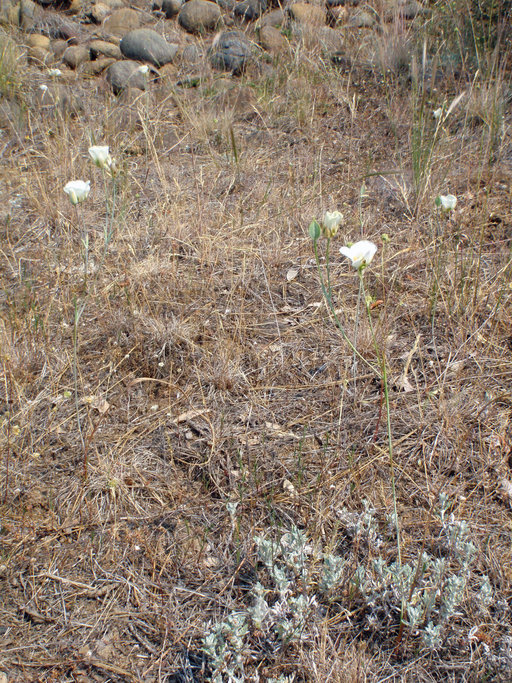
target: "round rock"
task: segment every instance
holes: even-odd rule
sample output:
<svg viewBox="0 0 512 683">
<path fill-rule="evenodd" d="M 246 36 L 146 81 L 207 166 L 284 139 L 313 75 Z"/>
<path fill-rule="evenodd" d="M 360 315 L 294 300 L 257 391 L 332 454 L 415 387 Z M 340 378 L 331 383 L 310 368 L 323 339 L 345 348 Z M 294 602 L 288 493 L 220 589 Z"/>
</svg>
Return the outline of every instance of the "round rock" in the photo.
<svg viewBox="0 0 512 683">
<path fill-rule="evenodd" d="M 119 46 L 115 44 L 106 41 L 98 40 L 94 40 L 90 42 L 89 47 L 91 55 L 91 59 L 95 60 L 101 57 L 106 57 L 116 59 L 122 59 L 122 55 Z"/>
<path fill-rule="evenodd" d="M 75 69 L 86 62 L 90 60 L 90 51 L 88 46 L 84 45 L 72 45 L 67 48 L 63 54 L 62 59 L 65 64 L 71 68 Z"/>
<path fill-rule="evenodd" d="M 317 26 L 325 25 L 325 21 L 326 21 L 324 9 L 318 6 L 303 2 L 296 2 L 289 6 L 288 10 L 291 17 L 294 21 L 300 24 L 305 24 Z"/>
<path fill-rule="evenodd" d="M 208 0 L 190 0 L 182 6 L 178 16 L 178 23 L 187 31 L 191 33 L 202 33 L 209 30 L 214 30 L 217 26 L 221 19 L 221 11 L 219 5 Z"/>
<path fill-rule="evenodd" d="M 50 50 L 50 38 L 41 34 L 34 33 L 29 35 L 26 42 L 29 47 L 35 47 L 42 48 L 46 50 Z"/>
<path fill-rule="evenodd" d="M 255 20 L 261 16 L 267 8 L 267 0 L 242 0 L 236 4 L 234 8 L 234 14 L 239 17 L 248 21 Z"/>
<path fill-rule="evenodd" d="M 180 11 L 183 4 L 183 0 L 163 0 L 161 9 L 165 14 L 167 19 L 169 19 L 179 14 Z"/>
<path fill-rule="evenodd" d="M 275 9 L 270 11 L 263 16 L 259 22 L 260 26 L 271 26 L 276 28 L 280 28 L 285 24 L 286 20 L 286 16 L 282 9 Z"/>
<path fill-rule="evenodd" d="M 94 3 L 86 13 L 87 18 L 88 18 L 95 23 L 100 24 L 105 20 L 112 11 L 110 7 L 103 3 Z"/>
<path fill-rule="evenodd" d="M 262 26 L 259 32 L 259 42 L 263 49 L 272 53 L 278 53 L 284 50 L 288 44 L 286 39 L 278 29 L 272 26 Z"/>
<path fill-rule="evenodd" d="M 141 26 L 141 13 L 131 8 L 123 8 L 113 12 L 113 13 L 104 20 L 103 25 L 104 31 L 115 36 L 121 37 L 129 31 L 136 29 Z"/>
<path fill-rule="evenodd" d="M 221 33 L 214 39 L 210 52 L 210 61 L 213 67 L 220 70 L 230 71 L 234 74 L 240 74 L 244 69 L 251 55 L 251 45 L 245 34 L 239 31 L 234 30 Z"/>
<path fill-rule="evenodd" d="M 159 34 L 155 31 L 151 29 L 137 29 L 130 32 L 123 37 L 120 43 L 120 48 L 121 52 L 127 59 L 144 61 L 152 64 L 157 68 L 172 61 L 176 55 L 177 49 L 177 45 L 169 43 Z"/>
<path fill-rule="evenodd" d="M 85 64 L 84 64 L 82 72 L 87 75 L 93 76 L 101 74 L 106 69 L 117 60 L 113 58 L 107 57 L 101 57 Z"/>
<path fill-rule="evenodd" d="M 128 87 L 145 91 L 147 82 L 146 75 L 140 71 L 140 64 L 130 60 L 124 60 L 115 62 L 109 66 L 106 72 L 106 79 L 115 94 L 118 94 Z"/>
</svg>

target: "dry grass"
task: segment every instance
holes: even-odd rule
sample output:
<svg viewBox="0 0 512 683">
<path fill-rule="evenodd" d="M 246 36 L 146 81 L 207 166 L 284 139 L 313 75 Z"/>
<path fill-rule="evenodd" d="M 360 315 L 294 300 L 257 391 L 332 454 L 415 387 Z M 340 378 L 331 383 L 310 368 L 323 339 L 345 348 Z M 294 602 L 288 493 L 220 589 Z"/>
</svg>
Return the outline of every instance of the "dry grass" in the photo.
<svg viewBox="0 0 512 683">
<path fill-rule="evenodd" d="M 198 87 L 180 88 L 164 79 L 134 101 L 111 96 L 92 81 L 73 76 L 67 87 L 73 96 L 45 107 L 36 100 L 42 72 L 27 66 L 15 93 L 1 87 L 1 406 L 1 504 L 2 659 L 0 667 L 12 681 L 208 681 L 208 666 L 201 649 L 207 625 L 248 604 L 247 591 L 259 570 L 253 537 L 300 526 L 314 543 L 368 562 L 349 542 L 338 513 L 343 508 L 360 512 L 363 498 L 372 502 L 383 525 L 393 506 L 380 384 L 364 367 L 352 381 L 352 354 L 335 328 L 322 299 L 307 229 L 310 220 L 335 207 L 346 215 L 338 244 L 363 237 L 379 244 L 379 253 L 365 277 L 374 299 L 373 322 L 389 366 L 396 483 L 404 560 L 414 563 L 423 547 L 434 552 L 439 529 L 434 513 L 440 492 L 448 495 L 453 516 L 468 523 L 478 552 L 474 578 L 488 574 L 495 598 L 484 619 L 469 588 L 464 608 L 451 623 L 441 649 L 430 653 L 407 631 L 397 647 L 398 622 L 369 629 L 364 608 L 343 600 L 322 607 L 306 639 L 275 651 L 254 636 L 247 654 L 247 681 L 294 674 L 298 681 L 359 681 L 510 680 L 510 503 L 501 482 L 512 479 L 510 420 L 512 405 L 511 316 L 511 120 L 506 107 L 510 74 L 503 70 L 476 89 L 472 74 L 445 75 L 421 103 L 427 113 L 466 89 L 471 93 L 446 125 L 433 152 L 424 193 L 418 204 L 411 169 L 411 129 L 416 105 L 402 68 L 412 46 L 394 32 L 398 55 L 378 37 L 383 69 L 359 60 L 339 69 L 306 51 L 289 54 L 279 63 L 228 82 L 206 73 Z M 108 144 L 120 168 L 114 239 L 102 261 L 105 194 L 100 171 L 89 163 L 87 151 L 90 144 Z M 335 250 L 331 274 L 337 308 L 351 338 L 355 322 L 358 280 Z M 81 226 L 62 189 L 69 179 L 91 179 L 91 196 L 81 207 L 90 238 L 91 275 L 85 285 Z M 434 196 L 451 192 L 459 197 L 453 216 L 440 219 L 433 207 Z M 360 322 L 358 348 L 371 361 L 375 356 L 367 324 Z M 75 306 L 85 304 L 77 329 L 77 363 L 73 351 Z M 486 634 L 470 643 L 467 633 L 476 625 Z M 226 502 L 237 502 L 236 523 L 229 517 Z M 435 123 L 424 119 L 424 136 L 431 135 Z M 391 542 L 384 555 L 395 558 L 396 549 Z"/>
</svg>

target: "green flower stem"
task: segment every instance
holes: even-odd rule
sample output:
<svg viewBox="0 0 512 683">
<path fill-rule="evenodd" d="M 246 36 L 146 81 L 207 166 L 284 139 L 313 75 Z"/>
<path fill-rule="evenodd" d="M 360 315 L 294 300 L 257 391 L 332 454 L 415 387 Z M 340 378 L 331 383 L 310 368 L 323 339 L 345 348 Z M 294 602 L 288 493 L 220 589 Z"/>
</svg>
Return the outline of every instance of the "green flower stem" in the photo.
<svg viewBox="0 0 512 683">
<path fill-rule="evenodd" d="M 331 239 L 327 237 L 326 252 L 326 262 L 327 284 L 327 288 L 330 293 L 332 292 L 331 282 L 330 277 L 330 263 L 329 259 L 330 253 L 330 245 Z"/>
<path fill-rule="evenodd" d="M 78 393 L 78 324 L 85 308 L 85 301 L 79 304 L 77 299 L 75 296 L 74 303 L 74 313 L 73 336 L 73 377 L 74 383 L 75 405 L 77 420 L 78 432 L 79 432 L 82 445 L 85 449 L 85 446 L 81 424 L 79 408 Z"/>
<path fill-rule="evenodd" d="M 330 283 L 329 267 L 327 270 L 328 274 L 327 279 L 327 286 L 322 273 L 318 251 L 317 239 L 313 239 L 313 245 L 314 253 L 322 292 L 325 300 L 337 326 L 346 342 L 357 357 L 376 374 L 379 379 L 383 379 L 379 370 L 360 353 L 347 335 L 335 310 L 332 299 L 332 291 Z"/>
<path fill-rule="evenodd" d="M 117 192 L 117 184 L 113 174 L 111 177 L 112 193 L 112 200 L 110 200 L 106 177 L 105 169 L 102 170 L 106 207 L 106 213 L 104 233 L 104 256 L 105 256 L 109 245 L 113 235 L 114 227 L 114 220 Z"/>
<path fill-rule="evenodd" d="M 79 208 L 79 203 L 75 204 L 75 208 L 77 216 L 77 221 L 81 227 L 81 232 L 82 234 L 81 241 L 84 248 L 84 280 L 85 288 L 87 288 L 88 275 L 89 259 L 89 235 L 85 223 L 83 216 L 83 210 Z"/>
<path fill-rule="evenodd" d="M 76 205 L 77 216 L 82 228 L 82 243 L 84 247 L 85 291 L 82 301 L 75 298 L 74 303 L 73 346 L 73 372 L 75 404 L 78 432 L 79 432 L 84 454 L 83 464 L 84 468 L 84 482 L 88 479 L 88 444 L 90 439 L 86 442 L 84 438 L 79 409 L 78 378 L 78 343 L 79 331 L 78 326 L 91 294 L 91 289 L 87 287 L 88 281 L 89 255 L 89 236 L 83 217 L 83 212 L 78 210 L 78 205 Z M 108 188 L 105 169 L 103 167 L 102 171 L 105 194 L 106 212 L 104 231 L 104 245 L 103 254 L 97 268 L 92 281 L 93 287 L 97 284 L 99 275 L 106 258 L 109 246 L 114 233 L 114 222 L 117 192 L 117 182 L 112 172 L 111 179 L 111 199 Z"/>
<path fill-rule="evenodd" d="M 380 351 L 377 341 L 369 307 L 366 303 L 366 309 L 369 322 L 372 339 L 381 370 L 381 380 L 383 385 L 385 406 L 386 410 L 386 423 L 391 484 L 393 504 L 395 528 L 397 537 L 397 552 L 400 571 L 402 568 L 401 539 L 398 517 L 396 488 L 396 484 L 394 468 L 393 444 L 391 422 L 391 414 L 388 382 L 387 367 L 385 353 Z M 400 623 L 402 624 L 405 616 L 406 606 L 406 599 L 402 582 L 401 591 L 401 610 Z M 366 292 L 364 287 L 363 272 L 363 267 L 358 270 L 360 280 L 361 290 L 366 302 Z"/>
<path fill-rule="evenodd" d="M 361 267 L 358 271 L 359 279 L 359 287 L 357 303 L 356 312 L 356 316 L 354 334 L 354 343 L 353 341 L 354 348 L 357 348 L 358 331 L 360 314 L 360 310 L 361 298 L 363 290 L 363 270 Z M 353 359 L 353 373 L 354 385 L 356 381 L 357 369 L 357 364 L 356 355 L 354 352 Z"/>
<path fill-rule="evenodd" d="M 104 168 L 101 168 L 104 188 L 106 209 L 105 223 L 104 232 L 104 246 L 105 248 L 108 242 L 109 228 L 109 217 L 110 213 L 109 208 L 110 208 L 109 195 L 107 184 L 106 174 Z"/>
</svg>

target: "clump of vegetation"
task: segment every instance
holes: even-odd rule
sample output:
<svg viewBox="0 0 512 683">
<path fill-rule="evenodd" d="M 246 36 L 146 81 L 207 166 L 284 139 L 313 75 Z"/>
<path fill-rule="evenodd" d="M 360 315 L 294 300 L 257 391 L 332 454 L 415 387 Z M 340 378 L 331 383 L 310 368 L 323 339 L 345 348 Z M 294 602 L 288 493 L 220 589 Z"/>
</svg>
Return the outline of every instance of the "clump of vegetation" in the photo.
<svg viewBox="0 0 512 683">
<path fill-rule="evenodd" d="M 258 579 L 249 592 L 246 606 L 230 614 L 222 621 L 211 625 L 204 639 L 204 650 L 209 659 L 213 682 L 243 681 L 246 675 L 246 662 L 258 660 L 259 643 L 264 642 L 267 649 L 276 652 L 311 638 L 324 622 L 337 614 L 357 615 L 358 628 L 384 638 L 386 632 L 395 635 L 397 648 L 404 637 L 416 639 L 425 651 L 439 651 L 445 646 L 454 620 L 463 616 L 468 604 L 473 618 L 487 619 L 494 594 L 488 575 L 478 575 L 477 549 L 471 541 L 468 526 L 447 513 L 450 501 L 442 494 L 437 515 L 438 531 L 424 543 L 425 549 L 418 558 L 402 564 L 386 557 L 389 541 L 393 542 L 395 523 L 391 513 L 381 531 L 373 506 L 365 499 L 362 512 L 338 511 L 340 544 L 348 543 L 344 555 L 338 555 L 313 546 L 304 532 L 294 527 L 277 538 L 256 537 L 257 557 L 263 583 Z"/>
</svg>

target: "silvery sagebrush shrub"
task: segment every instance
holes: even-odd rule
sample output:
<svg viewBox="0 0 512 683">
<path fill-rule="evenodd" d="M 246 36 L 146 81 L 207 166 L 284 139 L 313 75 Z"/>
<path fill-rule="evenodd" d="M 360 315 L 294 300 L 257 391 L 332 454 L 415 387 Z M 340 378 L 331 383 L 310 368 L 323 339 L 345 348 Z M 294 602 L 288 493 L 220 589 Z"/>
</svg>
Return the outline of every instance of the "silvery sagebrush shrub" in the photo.
<svg viewBox="0 0 512 683">
<path fill-rule="evenodd" d="M 294 526 L 290 531 L 283 533 L 277 541 L 260 536 L 255 538 L 259 562 L 266 568 L 270 585 L 266 588 L 262 582 L 256 582 L 251 591 L 252 604 L 242 612 L 233 613 L 227 619 L 211 626 L 203 641 L 203 648 L 209 659 L 213 683 L 245 681 L 244 673 L 244 654 L 248 654 L 250 632 L 260 634 L 277 649 L 303 637 L 312 613 L 317 607 L 317 599 L 309 584 L 310 558 L 313 548 L 308 544 L 306 534 Z M 294 680 L 283 676 L 276 681 L 289 681 Z"/>
<path fill-rule="evenodd" d="M 469 530 L 466 522 L 455 519 L 453 515 L 447 516 L 448 500 L 444 495 L 440 498 L 439 515 L 441 526 L 439 539 L 440 558 L 424 551 L 415 563 L 406 563 L 401 566 L 396 562 L 386 563 L 382 556 L 372 559 L 367 567 L 359 564 L 351 580 L 367 608 L 367 623 L 370 628 L 381 628 L 383 619 L 394 620 L 399 619 L 402 596 L 406 596 L 406 612 L 404 619 L 412 634 L 420 637 L 424 646 L 429 649 L 438 649 L 442 644 L 445 631 L 450 619 L 460 616 L 475 558 L 476 548 L 469 538 Z M 488 576 L 483 576 L 480 580 L 481 585 L 474 602 L 480 612 L 486 612 L 493 599 L 492 588 Z M 368 519 L 372 512 L 367 506 L 360 517 L 366 521 L 358 526 L 370 537 L 375 533 L 375 525 Z M 391 520 L 387 528 L 392 529 L 393 525 Z"/>
<path fill-rule="evenodd" d="M 244 675 L 244 653 L 245 639 L 249 631 L 247 615 L 243 613 L 232 613 L 222 622 L 213 625 L 203 642 L 203 649 L 209 658 L 212 671 L 212 683 L 221 683 L 225 681 L 232 683 L 241 683 L 245 680 Z"/>
<path fill-rule="evenodd" d="M 203 643 L 203 649 L 209 658 L 213 683 L 234 683 L 248 679 L 244 668 L 253 638 L 264 639 L 274 652 L 313 633 L 324 618 L 326 606 L 342 600 L 360 603 L 364 609 L 365 629 L 377 632 L 403 619 L 411 634 L 417 637 L 426 649 L 435 650 L 443 645 L 450 620 L 463 614 L 462 607 L 467 597 L 470 577 L 474 606 L 484 615 L 493 600 L 493 591 L 488 576 L 474 577 L 476 548 L 469 539 L 468 524 L 447 514 L 449 501 L 441 495 L 438 515 L 440 526 L 439 535 L 431 540 L 437 548 L 435 555 L 424 551 L 415 561 L 401 564 L 385 559 L 384 537 L 395 534 L 396 524 L 389 516 L 381 534 L 374 509 L 368 501 L 363 501 L 363 510 L 359 513 L 341 509 L 338 513 L 345 535 L 351 542 L 342 556 L 316 549 L 310 544 L 304 531 L 294 527 L 276 539 L 262 536 L 255 537 L 258 559 L 262 568 L 259 579 L 250 590 L 250 605 L 228 616 L 224 621 L 211 625 Z M 477 579 L 481 585 L 477 593 L 473 588 Z M 401 614 L 404 595 L 406 608 Z M 282 676 L 278 681 L 292 680 Z"/>
</svg>

